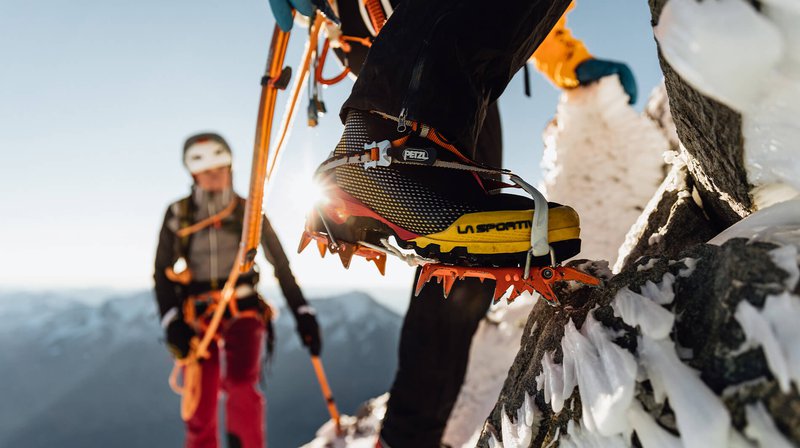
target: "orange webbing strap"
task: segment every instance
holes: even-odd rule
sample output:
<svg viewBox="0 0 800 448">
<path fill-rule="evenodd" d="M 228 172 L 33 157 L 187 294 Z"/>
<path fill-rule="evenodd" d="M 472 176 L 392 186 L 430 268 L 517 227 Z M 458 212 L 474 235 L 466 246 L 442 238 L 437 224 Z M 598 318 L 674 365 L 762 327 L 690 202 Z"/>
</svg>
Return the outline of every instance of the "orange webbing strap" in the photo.
<svg viewBox="0 0 800 448">
<path fill-rule="evenodd" d="M 337 407 L 335 403 L 333 395 L 328 383 L 326 375 L 321 361 L 319 357 L 312 355 L 311 359 L 323 396 L 324 396 L 329 413 L 332 419 L 335 423 L 337 435 L 341 435 L 340 415 Z"/>
<path fill-rule="evenodd" d="M 323 16 L 318 13 L 315 18 L 309 30 L 309 38 L 305 46 L 298 72 L 294 74 L 294 79 L 293 83 L 281 123 L 279 128 L 277 144 L 273 148 L 273 153 L 268 165 L 268 169 L 266 177 L 267 181 L 271 179 L 282 154 L 288 139 L 288 132 L 294 121 L 300 96 L 307 77 L 314 54 L 317 49 L 319 36 L 324 20 Z"/>
<path fill-rule="evenodd" d="M 365 47 L 369 48 L 373 45 L 371 39 L 364 37 L 351 36 L 345 35 L 340 36 L 340 40 L 342 43 L 353 42 L 359 43 Z M 346 49 L 343 44 L 343 49 L 345 52 L 349 52 L 349 49 Z"/>
<path fill-rule="evenodd" d="M 193 234 L 209 226 L 214 225 L 232 214 L 235 210 L 239 200 L 235 197 L 225 208 L 216 214 L 184 228 L 178 230 L 176 234 L 179 238 L 183 238 Z"/>
<path fill-rule="evenodd" d="M 385 13 L 381 4 L 380 0 L 363 0 L 364 5 L 376 35 L 380 32 L 387 19 Z"/>
<path fill-rule="evenodd" d="M 345 78 L 351 71 L 349 67 L 345 67 L 343 71 L 338 75 L 332 78 L 324 78 L 322 73 L 329 48 L 330 41 L 326 39 L 323 46 L 315 71 L 315 78 L 318 83 L 325 85 L 333 85 L 345 79 Z"/>
<path fill-rule="evenodd" d="M 481 165 L 462 154 L 454 145 L 450 143 L 434 128 L 422 123 L 412 120 L 404 119 L 404 125 L 409 127 L 418 135 L 429 140 L 447 150 L 453 154 L 462 161 L 468 164 L 479 166 Z M 377 110 L 371 110 L 370 112 L 380 116 L 385 119 L 400 123 L 399 118 Z M 406 140 L 397 139 L 392 142 L 393 146 L 398 146 L 405 143 Z M 395 142 L 401 142 L 398 144 Z"/>
</svg>

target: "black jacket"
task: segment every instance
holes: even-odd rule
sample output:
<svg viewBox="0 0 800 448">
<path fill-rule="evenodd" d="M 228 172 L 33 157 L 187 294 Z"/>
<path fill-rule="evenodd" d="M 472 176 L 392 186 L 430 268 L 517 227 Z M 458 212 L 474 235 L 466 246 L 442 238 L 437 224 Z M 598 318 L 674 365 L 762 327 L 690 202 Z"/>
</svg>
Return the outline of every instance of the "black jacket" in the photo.
<svg viewBox="0 0 800 448">
<path fill-rule="evenodd" d="M 190 295 L 223 287 L 227 277 L 203 281 L 193 280 L 188 286 L 171 281 L 165 273 L 168 267 L 172 267 L 179 258 L 189 256 L 192 237 L 180 238 L 176 235 L 177 230 L 196 222 L 197 207 L 191 195 L 168 206 L 160 233 L 156 256 L 154 277 L 155 285 L 155 294 L 161 317 L 173 307 L 181 309 L 184 299 Z M 294 314 L 298 308 L 307 303 L 292 273 L 288 259 L 277 236 L 268 219 L 264 215 L 262 231 L 261 244 L 267 259 L 274 266 L 274 274 L 287 301 Z M 238 203 L 233 214 L 222 221 L 222 229 L 240 236 L 242 231 L 245 205 L 245 200 L 237 195 L 235 199 Z M 239 284 L 248 283 L 254 286 L 258 283 L 258 272 L 255 270 L 240 277 Z M 224 253 L 218 257 L 235 257 L 236 253 Z"/>
</svg>

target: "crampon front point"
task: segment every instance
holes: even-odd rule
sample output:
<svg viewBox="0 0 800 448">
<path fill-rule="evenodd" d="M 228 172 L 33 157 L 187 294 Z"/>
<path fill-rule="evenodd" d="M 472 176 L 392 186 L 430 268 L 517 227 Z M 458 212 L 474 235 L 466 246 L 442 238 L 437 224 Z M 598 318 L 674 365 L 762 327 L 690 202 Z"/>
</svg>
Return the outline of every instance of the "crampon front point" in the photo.
<svg viewBox="0 0 800 448">
<path fill-rule="evenodd" d="M 421 257 L 404 255 L 398 250 L 392 248 L 384 241 L 385 249 L 377 247 L 367 243 L 331 242 L 327 235 L 317 232 L 310 232 L 305 230 L 301 238 L 298 253 L 303 251 L 314 240 L 322 257 L 328 252 L 339 255 L 342 265 L 348 269 L 354 255 L 365 258 L 375 264 L 381 275 L 385 275 L 386 260 L 388 255 L 396 255 L 411 265 L 420 265 L 422 269 L 415 287 L 415 295 L 419 295 L 423 287 L 433 279 L 442 284 L 445 298 L 449 295 L 456 281 L 468 278 L 477 278 L 482 282 L 488 280 L 496 282 L 493 298 L 494 303 L 498 303 L 508 291 L 506 299 L 510 304 L 524 292 L 532 293 L 537 292 L 552 306 L 561 305 L 552 287 L 556 282 L 574 281 L 593 286 L 598 286 L 602 282 L 597 278 L 571 267 L 559 266 L 534 266 L 529 268 L 527 276 L 523 267 L 464 267 L 439 263 L 435 260 L 427 259 Z"/>
</svg>

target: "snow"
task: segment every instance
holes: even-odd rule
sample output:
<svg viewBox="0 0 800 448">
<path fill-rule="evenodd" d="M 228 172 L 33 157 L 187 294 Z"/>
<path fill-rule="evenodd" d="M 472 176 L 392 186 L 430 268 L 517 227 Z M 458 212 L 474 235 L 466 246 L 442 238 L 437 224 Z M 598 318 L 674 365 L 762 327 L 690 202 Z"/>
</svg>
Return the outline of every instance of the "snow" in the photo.
<svg viewBox="0 0 800 448">
<path fill-rule="evenodd" d="M 559 448 L 624 448 L 629 446 L 626 440 L 620 435 L 616 435 L 609 437 L 601 435 L 596 432 L 584 429 L 573 421 L 569 421 L 567 433 L 560 438 Z"/>
<path fill-rule="evenodd" d="M 675 319 L 675 315 L 661 306 L 655 301 L 636 293 L 625 287 L 618 291 L 611 305 L 614 310 L 615 316 L 620 317 L 627 324 L 633 327 L 640 327 L 642 333 L 654 339 L 666 338 L 672 329 Z M 663 297 L 662 291 L 654 285 L 649 290 L 655 292 L 657 296 Z"/>
<path fill-rule="evenodd" d="M 645 107 L 645 114 L 661 128 L 664 135 L 670 144 L 671 149 L 677 149 L 680 144 L 676 126 L 674 122 L 669 104 L 669 100 L 664 79 L 660 84 L 652 90 L 650 97 Z"/>
<path fill-rule="evenodd" d="M 738 306 L 735 316 L 746 335 L 748 344 L 761 346 L 766 357 L 770 370 L 775 377 L 784 393 L 789 391 L 789 373 L 787 364 L 776 335 L 772 331 L 770 323 L 753 305 L 746 301 L 742 301 Z"/>
<path fill-rule="evenodd" d="M 770 415 L 767 411 L 762 402 L 755 403 L 757 404 L 747 406 L 745 409 L 746 418 L 748 423 L 745 429 L 745 433 L 747 437 L 757 442 L 761 447 L 780 448 L 790 448 L 793 446 L 776 427 Z"/>
<path fill-rule="evenodd" d="M 785 271 L 788 275 L 784 282 L 788 290 L 794 290 L 797 288 L 800 277 L 800 268 L 798 264 L 800 261 L 800 257 L 798 257 L 798 250 L 797 246 L 791 245 L 785 245 L 773 250 L 769 252 L 770 257 L 775 265 Z"/>
<path fill-rule="evenodd" d="M 582 425 L 591 431 L 598 432 L 605 436 L 626 432 L 629 429 L 625 413 L 633 398 L 636 375 L 636 361 L 629 352 L 610 341 L 607 332 L 589 313 L 580 333 L 571 320 L 567 325 L 562 345 L 565 358 L 572 357 L 578 385 L 581 392 L 582 412 Z"/>
<path fill-rule="evenodd" d="M 691 276 L 695 269 L 697 264 L 698 260 L 690 257 L 687 257 L 680 260 L 687 267 L 678 271 L 678 277 L 687 277 Z"/>
<path fill-rule="evenodd" d="M 364 407 L 367 412 L 357 418 L 345 415 L 340 416 L 340 423 L 343 435 L 337 435 L 334 422 L 330 420 L 323 425 L 316 433 L 316 438 L 301 448 L 374 448 L 379 434 L 381 423 L 386 411 L 389 394 L 387 393 L 367 402 Z"/>
<path fill-rule="evenodd" d="M 637 272 L 645 271 L 651 269 L 656 265 L 659 260 L 657 257 L 653 257 L 645 264 L 637 266 Z"/>
<path fill-rule="evenodd" d="M 752 240 L 770 242 L 778 244 L 792 244 L 800 247 L 800 199 L 795 199 L 773 205 L 755 212 L 722 232 L 708 242 L 709 244 L 720 245 L 733 238 L 744 238 Z"/>
<path fill-rule="evenodd" d="M 671 406 L 675 413 L 677 424 L 685 448 L 700 448 L 725 446 L 730 428 L 730 416 L 725 406 L 715 394 L 701 381 L 696 372 L 681 362 L 677 356 L 673 344 L 669 341 L 657 341 L 645 335 L 639 339 L 639 355 L 658 398 L 662 396 L 668 397 Z"/>
<path fill-rule="evenodd" d="M 541 412 L 535 404 L 530 395 L 525 394 L 523 406 L 516 412 L 516 421 L 512 423 L 504 408 L 502 410 L 502 446 L 505 448 L 528 448 L 532 440 L 533 434 L 538 431 L 539 422 L 542 417 Z"/>
<path fill-rule="evenodd" d="M 550 404 L 555 413 L 562 412 L 565 401 L 572 393 L 577 384 L 574 372 L 574 367 L 572 363 L 572 358 L 563 359 L 568 368 L 565 369 L 563 365 L 555 363 L 553 359 L 554 352 L 546 352 L 542 359 L 543 371 L 536 378 L 537 389 L 544 392 L 545 402 Z"/>
<path fill-rule="evenodd" d="M 645 411 L 639 402 L 635 401 L 628 411 L 628 419 L 633 429 L 636 433 L 643 447 L 644 448 L 682 448 L 682 444 L 679 438 L 673 435 L 657 424 L 650 414 Z"/>
<path fill-rule="evenodd" d="M 545 148 L 542 164 L 545 174 L 543 189 L 549 200 L 571 205 L 580 214 L 582 226 L 593 230 L 583 236 L 581 256 L 589 259 L 614 261 L 628 229 L 635 222 L 644 206 L 658 187 L 662 174 L 662 153 L 670 148 L 670 143 L 662 130 L 652 121 L 632 108 L 616 76 L 609 76 L 590 86 L 568 90 L 562 95 L 555 119 L 544 133 Z"/>
<path fill-rule="evenodd" d="M 673 274 L 668 272 L 663 275 L 662 281 L 657 284 L 649 280 L 645 282 L 641 289 L 641 295 L 651 299 L 660 305 L 667 305 L 673 302 L 675 296 L 673 288 L 675 277 Z"/>
<path fill-rule="evenodd" d="M 767 360 L 770 370 L 784 393 L 791 391 L 790 381 L 794 382 L 796 386 L 800 387 L 800 347 L 797 343 L 800 338 L 800 328 L 797 324 L 800 320 L 800 297 L 786 292 L 779 295 L 768 295 L 763 310 L 759 312 L 753 305 L 746 301 L 742 301 L 738 306 L 735 316 L 747 336 L 746 346 L 761 346 Z"/>
<path fill-rule="evenodd" d="M 724 103 L 742 114 L 742 129 L 745 145 L 745 163 L 757 210 L 798 195 L 800 188 L 800 158 L 796 157 L 800 125 L 796 117 L 800 115 L 800 33 L 796 24 L 800 21 L 800 8 L 790 0 L 767 0 L 760 14 L 747 0 L 722 0 L 699 2 L 692 0 L 670 0 L 665 6 L 655 33 L 665 58 L 680 75 L 701 92 Z"/>
</svg>

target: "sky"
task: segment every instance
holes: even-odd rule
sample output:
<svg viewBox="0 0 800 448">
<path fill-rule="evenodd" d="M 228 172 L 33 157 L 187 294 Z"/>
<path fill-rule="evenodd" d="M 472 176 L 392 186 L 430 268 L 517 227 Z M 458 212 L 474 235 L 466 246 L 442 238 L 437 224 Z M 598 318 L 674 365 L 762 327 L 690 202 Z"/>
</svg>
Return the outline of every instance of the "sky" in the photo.
<svg viewBox="0 0 800 448">
<path fill-rule="evenodd" d="M 180 163 L 183 139 L 198 131 L 217 131 L 228 140 L 234 151 L 234 183 L 238 192 L 246 195 L 260 87 L 273 23 L 267 0 L 240 0 L 233 2 L 205 0 L 138 1 L 104 0 L 0 0 L 0 57 L 5 62 L 0 79 L 0 289 L 150 288 L 157 236 L 167 204 L 187 194 L 192 181 Z M 336 112 L 353 84 L 348 80 L 322 93 L 329 111 L 318 128 L 306 128 L 303 117 L 307 100 L 301 100 L 299 116 L 265 207 L 285 247 L 300 284 L 309 288 L 362 289 L 376 293 L 408 290 L 414 271 L 400 262 L 390 262 L 384 278 L 365 260 L 354 260 L 349 271 L 344 271 L 336 257 L 321 259 L 314 249 L 296 256 L 295 252 L 309 203 L 308 185 L 313 171 L 335 145 L 342 128 Z M 639 109 L 661 78 L 646 0 L 581 0 L 567 21 L 574 34 L 583 39 L 595 57 L 624 61 L 632 67 L 640 87 Z M 532 98 L 525 98 L 521 76 L 512 80 L 500 102 L 505 147 L 504 164 L 534 184 L 540 180 L 541 132 L 554 114 L 559 92 L 532 70 Z M 286 63 L 296 66 L 306 37 L 303 29 L 293 33 Z"/>
</svg>

